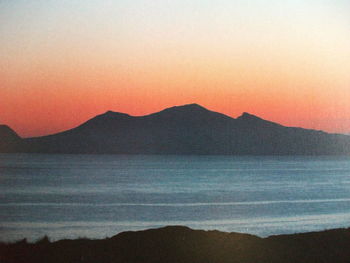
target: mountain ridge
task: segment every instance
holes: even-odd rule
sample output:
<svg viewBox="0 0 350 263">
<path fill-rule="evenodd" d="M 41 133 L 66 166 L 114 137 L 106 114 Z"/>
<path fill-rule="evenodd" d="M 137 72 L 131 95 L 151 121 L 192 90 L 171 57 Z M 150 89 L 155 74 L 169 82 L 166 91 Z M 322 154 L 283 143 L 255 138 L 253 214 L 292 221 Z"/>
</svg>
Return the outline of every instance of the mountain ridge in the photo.
<svg viewBox="0 0 350 263">
<path fill-rule="evenodd" d="M 198 104 L 193 103 L 167 108 L 158 112 L 142 116 L 134 116 L 124 113 L 109 111 L 94 117 L 74 128 L 59 133 L 33 138 L 20 139 L 22 146 L 13 151 L 47 153 L 98 153 L 125 154 L 198 154 L 251 155 L 329 155 L 350 154 L 350 136 L 337 134 L 331 134 L 320 131 L 295 127 L 287 127 L 261 118 L 252 114 L 244 112 L 238 118 L 233 118 L 224 114 L 206 109 Z"/>
</svg>

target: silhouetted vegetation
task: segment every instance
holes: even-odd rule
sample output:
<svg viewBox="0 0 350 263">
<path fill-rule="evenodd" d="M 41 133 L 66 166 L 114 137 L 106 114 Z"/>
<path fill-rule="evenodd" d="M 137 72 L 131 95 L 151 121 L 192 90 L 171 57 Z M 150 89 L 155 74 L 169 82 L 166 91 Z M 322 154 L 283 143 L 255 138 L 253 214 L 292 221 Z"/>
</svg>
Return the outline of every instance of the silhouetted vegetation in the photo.
<svg viewBox="0 0 350 263">
<path fill-rule="evenodd" d="M 350 229 L 340 229 L 300 234 L 272 236 L 267 238 L 260 238 L 249 234 L 227 233 L 216 231 L 193 230 L 186 227 L 174 226 L 134 232 L 123 232 L 111 238 L 100 240 L 79 239 L 75 240 L 64 240 L 52 242 L 46 237 L 33 244 L 28 243 L 24 240 L 11 244 L 0 244 L 0 262 L 11 263 L 36 263 L 43 262 L 48 263 L 52 262 L 59 263 L 96 262 L 100 263 L 115 262 L 135 262 L 170 263 L 174 262 L 193 263 L 257 262 L 262 263 L 267 262 L 292 263 L 319 263 L 323 262 L 332 263 L 350 262 Z"/>
</svg>

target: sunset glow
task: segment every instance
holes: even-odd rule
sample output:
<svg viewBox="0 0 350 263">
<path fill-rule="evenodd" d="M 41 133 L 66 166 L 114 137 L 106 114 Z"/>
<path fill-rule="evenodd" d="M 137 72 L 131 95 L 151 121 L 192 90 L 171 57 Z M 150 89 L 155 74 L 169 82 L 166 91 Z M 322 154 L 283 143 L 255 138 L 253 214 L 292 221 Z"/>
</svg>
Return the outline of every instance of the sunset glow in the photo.
<svg viewBox="0 0 350 263">
<path fill-rule="evenodd" d="M 13 0 L 0 2 L 0 123 L 7 124 L 23 137 L 46 135 L 75 127 L 90 118 L 109 110 L 128 113 L 132 115 L 145 115 L 171 106 L 192 103 L 197 103 L 211 110 L 237 117 L 244 111 L 284 125 L 320 129 L 330 132 L 350 133 L 350 33 L 349 2 L 344 0 L 272 1 L 255 0 L 249 1 L 210 0 L 174 1 L 159 0 L 75 1 L 31 1 Z"/>
</svg>

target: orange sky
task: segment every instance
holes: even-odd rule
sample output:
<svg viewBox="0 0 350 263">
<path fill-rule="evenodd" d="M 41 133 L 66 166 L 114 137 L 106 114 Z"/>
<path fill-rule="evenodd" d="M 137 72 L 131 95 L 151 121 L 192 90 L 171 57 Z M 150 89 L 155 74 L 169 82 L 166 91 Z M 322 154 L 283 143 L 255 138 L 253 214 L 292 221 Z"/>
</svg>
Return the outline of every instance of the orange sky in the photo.
<svg viewBox="0 0 350 263">
<path fill-rule="evenodd" d="M 0 32 L 2 36 L 0 48 L 0 122 L 8 125 L 24 137 L 44 135 L 75 127 L 90 118 L 108 110 L 123 112 L 133 115 L 144 115 L 175 105 L 197 103 L 212 110 L 236 117 L 245 111 L 285 125 L 319 129 L 331 132 L 350 133 L 350 22 L 346 10 L 350 7 L 347 1 L 310 0 L 307 4 L 296 1 L 235 1 L 222 0 L 216 1 L 203 0 L 185 1 L 106 1 L 102 4 L 98 1 L 33 1 L 29 3 L 15 0 L 0 2 Z"/>
</svg>

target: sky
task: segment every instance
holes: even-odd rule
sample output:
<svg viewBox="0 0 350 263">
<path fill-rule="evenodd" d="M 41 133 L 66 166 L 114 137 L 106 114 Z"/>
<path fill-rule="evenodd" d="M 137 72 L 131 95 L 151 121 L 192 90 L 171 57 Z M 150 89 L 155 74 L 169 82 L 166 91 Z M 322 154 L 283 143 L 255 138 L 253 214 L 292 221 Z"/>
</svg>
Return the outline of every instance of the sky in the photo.
<svg viewBox="0 0 350 263">
<path fill-rule="evenodd" d="M 96 115 L 110 110 L 138 116 L 152 113 L 174 105 L 197 103 L 211 110 L 235 117 L 247 112 L 284 125 L 316 129 L 334 133 L 350 133 L 350 0 L 188 0 L 80 0 L 0 0 L 0 123 L 7 124 L 23 137 L 47 135 L 75 127 Z"/>
</svg>

